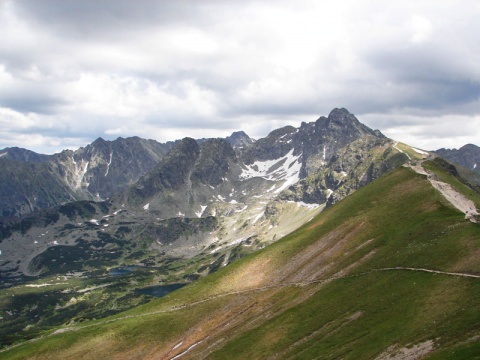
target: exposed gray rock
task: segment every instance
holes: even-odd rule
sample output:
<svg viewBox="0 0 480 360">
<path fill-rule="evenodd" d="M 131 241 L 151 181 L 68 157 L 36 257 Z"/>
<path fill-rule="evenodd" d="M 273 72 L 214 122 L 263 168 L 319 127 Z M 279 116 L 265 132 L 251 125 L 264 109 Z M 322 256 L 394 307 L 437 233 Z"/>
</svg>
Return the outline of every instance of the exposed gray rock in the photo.
<svg viewBox="0 0 480 360">
<path fill-rule="evenodd" d="M 480 147 L 472 144 L 467 144 L 458 149 L 446 149 L 444 148 L 434 151 L 437 154 L 452 162 L 459 164 L 465 167 L 478 173 L 480 173 Z"/>
<path fill-rule="evenodd" d="M 81 200 L 91 200 L 100 201 L 109 197 L 133 184 L 143 175 L 150 171 L 174 145 L 174 142 L 161 144 L 153 140 L 147 140 L 136 137 L 130 138 L 119 138 L 114 141 L 106 141 L 100 138 L 90 144 L 75 151 L 69 150 L 50 156 L 37 154 L 28 150 L 15 148 L 8 148 L 1 151 L 0 162 L 0 216 L 20 216 L 36 210 L 59 205 L 70 201 Z"/>
</svg>

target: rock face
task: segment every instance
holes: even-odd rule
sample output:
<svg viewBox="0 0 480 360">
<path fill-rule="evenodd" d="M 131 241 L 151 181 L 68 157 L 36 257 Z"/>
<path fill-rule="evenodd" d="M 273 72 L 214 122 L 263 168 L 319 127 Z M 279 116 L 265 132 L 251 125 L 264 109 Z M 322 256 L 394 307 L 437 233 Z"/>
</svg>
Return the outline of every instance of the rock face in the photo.
<svg viewBox="0 0 480 360">
<path fill-rule="evenodd" d="M 155 141 L 133 137 L 125 139 L 121 138 L 114 141 L 106 141 L 100 138 L 89 145 L 75 151 L 67 150 L 51 156 L 37 154 L 28 150 L 15 148 L 8 148 L 0 151 L 0 215 L 4 217 L 20 216 L 35 210 L 56 206 L 73 200 L 93 200 L 100 201 L 107 198 L 133 184 L 143 175 L 150 171 L 166 153 L 173 147 L 174 143 L 161 144 Z"/>
<path fill-rule="evenodd" d="M 0 217 L 10 217 L 23 215 L 39 209 L 46 208 L 77 199 L 76 195 L 59 176 L 56 175 L 56 170 L 54 164 L 47 162 L 21 162 L 15 161 L 5 158 L 0 158 Z"/>
<path fill-rule="evenodd" d="M 225 140 L 232 145 L 233 148 L 237 150 L 237 149 L 241 149 L 249 146 L 254 143 L 254 140 L 249 137 L 244 131 L 236 131 L 238 132 L 233 132 L 232 135 L 228 136 Z"/>
<path fill-rule="evenodd" d="M 74 152 L 65 151 L 55 156 L 55 161 L 59 164 L 58 173 L 65 181 L 73 191 L 78 192 L 80 197 L 98 200 L 105 199 L 133 184 L 143 175 L 152 169 L 174 145 L 173 143 L 161 144 L 153 140 L 147 140 L 135 137 L 125 139 L 121 138 L 114 141 L 106 141 L 101 138 L 97 139 L 91 144 Z"/>
<path fill-rule="evenodd" d="M 168 218 L 180 213 L 188 217 L 195 217 L 200 208 L 208 208 L 206 213 L 213 213 L 211 202 L 244 203 L 247 196 L 263 196 L 265 191 L 271 189 L 272 194 L 284 200 L 321 204 L 331 204 L 404 162 L 406 157 L 391 147 L 392 142 L 380 133 L 362 124 L 345 109 L 334 109 L 328 117 L 322 117 L 312 123 L 304 123 L 298 128 L 288 126 L 273 131 L 265 138 L 250 142 L 246 134 L 238 132 L 226 139 L 202 139 L 200 143 L 188 138 L 182 140 L 160 161 L 158 165 L 124 193 L 117 196 L 114 200 L 136 207 L 148 207 L 149 211 L 155 212 L 162 218 Z"/>
<path fill-rule="evenodd" d="M 472 144 L 468 144 L 463 146 L 459 149 L 446 149 L 444 148 L 434 151 L 435 153 L 448 160 L 454 162 L 463 166 L 480 174 L 480 147 Z"/>
<path fill-rule="evenodd" d="M 12 147 L 10 148 L 6 148 L 0 151 L 0 158 L 13 160 L 19 162 L 31 162 L 38 163 L 48 161 L 52 156 L 48 155 L 39 154 L 29 150 L 16 147 Z"/>
<path fill-rule="evenodd" d="M 34 212 L 18 222 L 0 222 L 0 247 L 4 261 L 0 267 L 5 274 L 33 274 L 48 266 L 50 274 L 55 271 L 42 254 L 53 246 L 71 247 L 83 257 L 102 258 L 101 254 L 110 254 L 111 244 L 123 244 L 116 250 L 115 261 L 109 255 L 96 265 L 112 266 L 112 262 L 139 261 L 146 257 L 155 262 L 158 257 L 190 257 L 215 252 L 227 263 L 236 257 L 244 244 L 250 251 L 277 239 L 298 227 L 323 208 L 339 200 L 407 160 L 406 155 L 395 149 L 393 141 L 362 124 L 345 109 L 335 109 L 329 115 L 310 123 L 302 123 L 299 128 L 288 126 L 273 131 L 265 138 L 253 141 L 244 132 L 238 132 L 225 139 L 203 139 L 199 141 L 189 138 L 167 145 L 137 138 L 121 139 L 111 142 L 99 139 L 90 145 L 75 152 L 65 151 L 42 163 L 23 163 L 24 166 L 42 166 L 47 169 L 45 179 L 63 189 L 71 199 L 82 198 L 91 202 L 72 202 L 40 213 Z M 90 241 L 98 245 L 85 255 Z M 137 245 L 142 247 L 142 251 L 131 252 Z M 49 185 L 34 185 L 48 191 Z M 108 201 L 98 201 L 108 196 Z"/>
</svg>

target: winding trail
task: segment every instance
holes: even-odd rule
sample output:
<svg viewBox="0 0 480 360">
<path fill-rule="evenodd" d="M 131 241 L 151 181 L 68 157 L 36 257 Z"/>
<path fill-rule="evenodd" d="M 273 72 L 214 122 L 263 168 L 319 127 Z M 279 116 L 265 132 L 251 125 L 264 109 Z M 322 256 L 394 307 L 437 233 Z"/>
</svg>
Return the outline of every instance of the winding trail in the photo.
<svg viewBox="0 0 480 360">
<path fill-rule="evenodd" d="M 411 168 L 414 171 L 419 174 L 425 175 L 435 189 L 437 189 L 446 199 L 449 202 L 456 208 L 465 214 L 465 218 L 475 223 L 478 222 L 475 218 L 479 215 L 475 203 L 454 189 L 450 184 L 440 181 L 432 174 L 425 169 L 422 165 L 424 161 L 430 159 L 431 155 L 426 157 L 422 160 L 413 160 L 409 154 L 398 147 L 398 143 L 396 140 L 393 146 L 394 148 L 408 157 L 409 161 L 403 166 Z"/>
<path fill-rule="evenodd" d="M 364 276 L 372 273 L 386 271 L 406 271 L 423 272 L 449 276 L 480 279 L 480 275 L 466 273 L 448 272 L 430 269 L 407 267 L 392 267 L 386 268 L 373 269 L 365 272 L 355 274 L 340 276 L 334 276 L 324 279 L 320 279 L 304 282 L 291 282 L 278 284 L 274 284 L 262 287 L 222 293 L 189 303 L 171 307 L 163 310 L 159 310 L 135 315 L 128 315 L 87 325 L 75 327 L 67 327 L 57 330 L 52 333 L 1 349 L 0 353 L 4 352 L 28 343 L 37 341 L 63 333 L 73 331 L 77 331 L 106 324 L 128 319 L 146 317 L 160 314 L 173 312 L 198 305 L 212 300 L 233 295 L 264 291 L 272 289 L 294 286 L 305 286 L 320 283 L 325 283 L 336 280 Z"/>
<path fill-rule="evenodd" d="M 417 163 L 411 161 L 404 165 L 405 166 L 410 168 L 418 174 L 425 175 L 430 182 L 432 186 L 442 194 L 448 202 L 450 202 L 455 208 L 459 210 L 465 214 L 465 218 L 472 222 L 476 223 L 478 222 L 476 218 L 479 214 L 476 207 L 475 203 L 454 189 L 450 184 L 437 180 L 434 175 L 428 172 L 422 165 L 423 161 L 420 161 Z"/>
</svg>

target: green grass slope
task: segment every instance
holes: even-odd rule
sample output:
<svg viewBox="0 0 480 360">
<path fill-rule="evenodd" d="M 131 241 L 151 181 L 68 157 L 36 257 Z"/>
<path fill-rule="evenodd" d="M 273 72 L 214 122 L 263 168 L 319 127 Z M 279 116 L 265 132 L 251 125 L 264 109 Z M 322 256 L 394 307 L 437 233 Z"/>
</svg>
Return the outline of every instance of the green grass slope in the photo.
<svg viewBox="0 0 480 360">
<path fill-rule="evenodd" d="M 464 359 L 479 358 L 480 347 L 480 225 L 465 220 L 463 214 L 450 206 L 430 184 L 426 177 L 404 167 L 386 175 L 336 204 L 296 231 L 281 240 L 163 298 L 110 318 L 76 325 L 9 349 L 0 354 L 3 359 L 321 359 L 387 359 L 391 358 Z M 441 168 L 435 168 L 436 174 L 443 174 Z"/>
</svg>

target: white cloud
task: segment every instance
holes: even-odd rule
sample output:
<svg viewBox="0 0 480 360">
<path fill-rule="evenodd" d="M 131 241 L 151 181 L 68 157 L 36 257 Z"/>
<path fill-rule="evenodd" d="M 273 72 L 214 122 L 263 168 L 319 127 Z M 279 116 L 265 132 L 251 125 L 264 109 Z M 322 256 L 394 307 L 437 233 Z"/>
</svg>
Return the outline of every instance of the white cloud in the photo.
<svg viewBox="0 0 480 360">
<path fill-rule="evenodd" d="M 0 48 L 0 107 L 21 119 L 23 127 L 5 127 L 0 134 L 0 147 L 12 145 L 45 150 L 50 144 L 65 146 L 67 138 L 74 144 L 85 141 L 84 145 L 97 137 L 142 136 L 164 141 L 191 135 L 193 137 L 224 136 L 240 128 L 256 138 L 288 123 L 298 125 L 300 121 L 314 121 L 320 115 L 327 115 L 333 107 L 348 107 L 362 121 L 381 118 L 383 132 L 421 142 L 428 148 L 440 142 L 449 142 L 458 147 L 469 137 L 448 131 L 455 121 L 477 122 L 480 89 L 480 42 L 475 37 L 480 32 L 480 9 L 474 0 L 462 2 L 418 0 L 413 3 L 376 1 L 144 1 L 133 5 L 129 0 L 82 2 L 45 0 L 41 2 L 30 0 L 0 1 L 0 32 L 6 35 Z M 470 135 L 479 139 L 480 131 L 472 128 Z M 430 119 L 438 119 L 447 126 L 436 126 Z M 28 136 L 45 139 L 40 142 L 28 141 Z M 61 149 L 51 145 L 49 152 Z"/>
<path fill-rule="evenodd" d="M 411 42 L 420 44 L 424 42 L 429 40 L 433 32 L 433 28 L 431 22 L 425 17 L 414 14 L 411 19 L 411 25 L 412 33 Z"/>
</svg>

